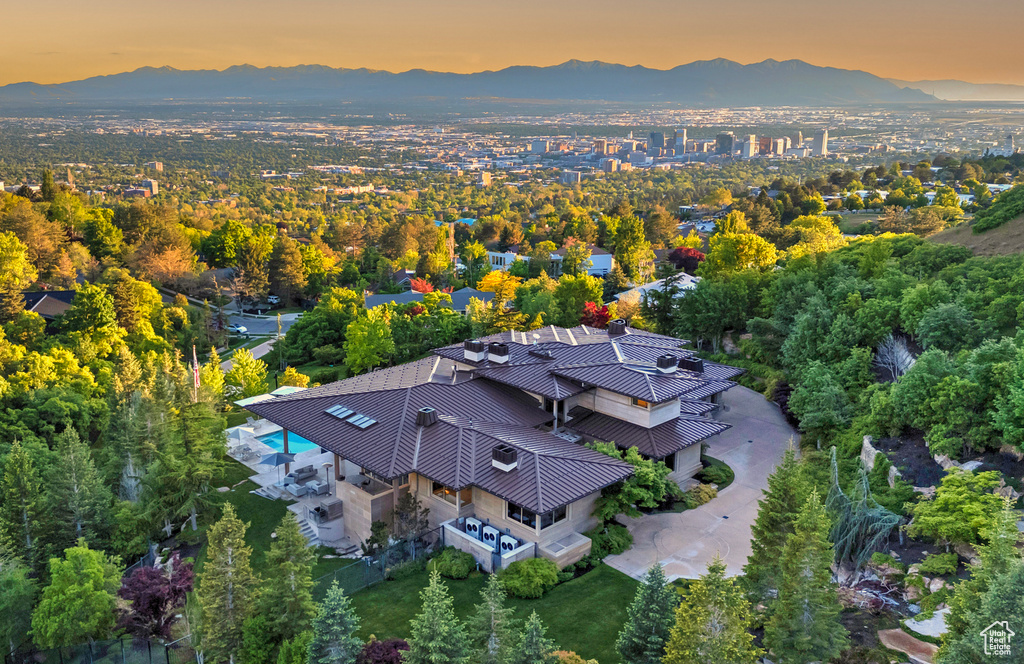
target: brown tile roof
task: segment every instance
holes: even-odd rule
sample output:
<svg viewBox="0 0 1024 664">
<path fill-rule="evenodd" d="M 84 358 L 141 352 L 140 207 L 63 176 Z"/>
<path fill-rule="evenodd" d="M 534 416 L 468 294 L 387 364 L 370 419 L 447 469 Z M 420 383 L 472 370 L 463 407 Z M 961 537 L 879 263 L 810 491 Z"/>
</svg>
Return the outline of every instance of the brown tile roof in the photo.
<svg viewBox="0 0 1024 664">
<path fill-rule="evenodd" d="M 659 459 L 731 428 L 729 424 L 696 416 L 684 415 L 649 429 L 641 426 L 583 408 L 574 408 L 569 414 L 574 417 L 566 424 L 567 428 L 587 437 L 614 443 L 619 447 L 626 448 L 636 446 L 640 452 L 646 456 Z"/>
<path fill-rule="evenodd" d="M 550 421 L 552 416 L 536 406 L 536 402 L 514 390 L 482 380 L 446 384 L 429 382 L 408 387 L 364 391 L 355 384 L 367 382 L 363 376 L 249 406 L 250 410 L 315 443 L 387 478 L 413 471 L 456 488 L 474 485 L 536 512 L 544 512 L 590 494 L 631 474 L 631 466 L 533 428 Z M 520 449 L 520 467 L 508 474 L 491 467 L 491 450 L 501 442 Z M 336 404 L 377 420 L 364 430 L 325 412 Z M 416 414 L 423 407 L 434 408 L 440 416 L 437 423 L 427 427 L 416 425 Z"/>
</svg>

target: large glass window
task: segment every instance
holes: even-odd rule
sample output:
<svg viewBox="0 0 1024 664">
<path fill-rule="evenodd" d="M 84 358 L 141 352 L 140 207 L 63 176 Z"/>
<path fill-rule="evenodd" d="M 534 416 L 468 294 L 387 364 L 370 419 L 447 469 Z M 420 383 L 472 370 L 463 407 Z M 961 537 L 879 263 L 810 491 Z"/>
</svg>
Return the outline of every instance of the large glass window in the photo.
<svg viewBox="0 0 1024 664">
<path fill-rule="evenodd" d="M 435 481 L 432 484 L 432 491 L 433 495 L 446 501 L 454 505 L 459 504 L 463 506 L 472 504 L 472 490 L 470 486 L 459 491 Z M 456 497 L 459 497 L 459 503 L 456 502 Z"/>
<path fill-rule="evenodd" d="M 538 520 L 538 515 L 530 510 L 521 507 L 508 501 L 507 506 L 507 517 L 530 528 L 536 528 Z M 567 519 L 567 506 L 563 506 L 539 515 L 540 526 L 543 529 Z"/>
</svg>

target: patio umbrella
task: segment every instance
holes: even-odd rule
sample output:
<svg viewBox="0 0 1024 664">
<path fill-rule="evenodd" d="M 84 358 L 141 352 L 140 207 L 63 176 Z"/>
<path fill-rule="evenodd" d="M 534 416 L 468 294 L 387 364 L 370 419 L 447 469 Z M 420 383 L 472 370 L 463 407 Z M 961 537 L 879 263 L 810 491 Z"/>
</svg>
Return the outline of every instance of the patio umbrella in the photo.
<svg viewBox="0 0 1024 664">
<path fill-rule="evenodd" d="M 280 466 L 290 463 L 294 461 L 294 454 L 286 453 L 276 452 L 262 456 L 260 463 L 262 465 L 272 465 L 278 467 L 279 473 L 279 482 L 280 480 Z"/>
</svg>

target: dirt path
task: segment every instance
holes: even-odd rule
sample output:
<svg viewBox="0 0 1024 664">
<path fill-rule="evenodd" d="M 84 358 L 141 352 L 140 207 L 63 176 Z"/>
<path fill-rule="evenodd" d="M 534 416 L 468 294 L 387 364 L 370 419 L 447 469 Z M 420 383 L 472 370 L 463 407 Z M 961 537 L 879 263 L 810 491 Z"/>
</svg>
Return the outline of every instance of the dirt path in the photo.
<svg viewBox="0 0 1024 664">
<path fill-rule="evenodd" d="M 927 643 L 914 637 L 900 629 L 891 629 L 878 631 L 879 640 L 883 646 L 907 654 L 914 664 L 934 664 L 938 647 L 933 644 Z"/>
</svg>

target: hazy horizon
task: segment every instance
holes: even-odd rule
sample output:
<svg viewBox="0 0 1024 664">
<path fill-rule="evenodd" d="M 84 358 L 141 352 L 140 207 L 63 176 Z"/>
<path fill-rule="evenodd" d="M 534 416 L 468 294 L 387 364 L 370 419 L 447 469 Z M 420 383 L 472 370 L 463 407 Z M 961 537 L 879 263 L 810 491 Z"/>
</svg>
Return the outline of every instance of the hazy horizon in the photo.
<svg viewBox="0 0 1024 664">
<path fill-rule="evenodd" d="M 1024 84 L 1024 54 L 1014 34 L 1024 22 L 1024 4 L 1007 0 L 984 0 L 969 13 L 950 0 L 862 1 L 851 14 L 848 4 L 830 0 L 792 0 L 765 13 L 765 4 L 751 0 L 723 0 L 713 5 L 686 6 L 675 0 L 637 0 L 628 6 L 609 0 L 523 0 L 515 5 L 485 0 L 440 0 L 430 3 L 401 0 L 356 1 L 296 0 L 285 6 L 265 0 L 182 0 L 170 6 L 140 5 L 122 0 L 96 0 L 87 5 L 69 0 L 56 0 L 41 7 L 24 4 L 7 9 L 8 25 L 39 29 L 9 29 L 0 45 L 0 85 L 20 82 L 59 83 L 129 71 L 145 66 L 219 70 L 247 63 L 258 67 L 308 64 L 393 71 L 415 69 L 467 73 L 524 65 L 548 66 L 574 59 L 665 69 L 698 60 L 723 58 L 743 63 L 797 59 L 821 66 L 867 71 L 878 76 L 910 81 L 955 79 L 976 83 Z M 956 32 L 936 29 L 943 25 L 955 27 Z M 973 38 L 977 47 L 964 48 Z"/>
</svg>

